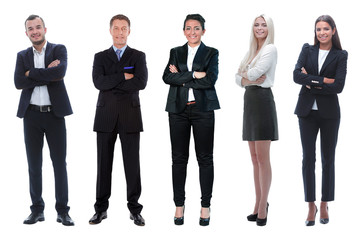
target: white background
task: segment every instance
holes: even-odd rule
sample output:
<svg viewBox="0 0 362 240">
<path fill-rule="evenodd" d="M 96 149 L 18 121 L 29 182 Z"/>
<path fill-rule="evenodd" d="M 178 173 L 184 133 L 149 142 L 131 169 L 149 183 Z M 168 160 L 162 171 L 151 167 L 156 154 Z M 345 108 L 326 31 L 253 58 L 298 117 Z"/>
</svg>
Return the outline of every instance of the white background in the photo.
<svg viewBox="0 0 362 240">
<path fill-rule="evenodd" d="M 361 51 L 360 13 L 357 1 L 311 1 L 271 1 L 267 0 L 251 1 L 189 1 L 144 0 L 62 1 L 13 0 L 0 3 L 1 48 L 0 69 L 1 74 L 0 175 L 0 229 L 1 239 L 127 239 L 201 239 L 242 238 L 265 239 L 338 239 L 356 236 L 362 212 L 360 203 L 361 195 L 361 171 L 360 138 L 362 131 L 360 122 L 361 112 L 358 83 L 358 75 Z M 15 117 L 21 91 L 15 89 L 13 78 L 17 52 L 32 45 L 25 34 L 24 21 L 31 14 L 37 14 L 43 17 L 48 31 L 46 36 L 48 41 L 66 45 L 68 52 L 68 66 L 65 82 L 75 114 L 66 118 L 68 138 L 68 166 L 70 215 L 75 221 L 75 227 L 65 227 L 56 222 L 53 172 L 46 142 L 44 149 L 43 178 L 46 221 L 29 226 L 22 223 L 30 212 L 30 202 L 26 156 L 23 138 L 22 120 Z M 142 214 L 146 220 L 146 227 L 136 227 L 130 219 L 126 203 L 126 191 L 120 145 L 118 140 L 115 154 L 112 195 L 107 219 L 97 226 L 88 225 L 88 221 L 94 213 L 96 178 L 96 134 L 92 130 L 98 92 L 93 85 L 91 74 L 94 54 L 110 47 L 112 43 L 109 31 L 109 19 L 120 12 L 131 19 L 131 34 L 128 40 L 128 45 L 146 53 L 149 74 L 148 85 L 140 94 L 145 131 L 141 135 L 141 166 L 143 191 L 140 201 L 144 206 Z M 211 211 L 211 222 L 209 227 L 199 227 L 198 222 L 200 207 L 200 194 L 197 164 L 192 143 L 190 149 L 185 220 L 185 225 L 180 227 L 173 224 L 174 208 L 172 197 L 171 170 L 171 156 L 167 113 L 164 111 L 168 87 L 162 80 L 163 71 L 168 61 L 170 48 L 186 43 L 182 29 L 184 18 L 188 13 L 201 13 L 206 20 L 206 32 L 203 38 L 204 43 L 219 50 L 219 78 L 216 84 L 221 109 L 216 111 L 215 145 L 214 150 L 215 180 Z M 343 48 L 349 53 L 347 78 L 344 91 L 339 95 L 342 114 L 336 158 L 336 201 L 329 204 L 330 214 L 330 223 L 324 226 L 317 222 L 315 227 L 308 228 L 303 225 L 307 214 L 307 205 L 304 201 L 301 167 L 302 154 L 297 117 L 293 113 L 300 87 L 293 82 L 292 72 L 304 42 L 313 43 L 315 18 L 323 14 L 330 14 L 336 22 Z M 251 25 L 254 18 L 263 12 L 274 19 L 275 31 L 275 44 L 278 49 L 278 60 L 275 85 L 273 89 L 278 113 L 280 140 L 272 143 L 271 154 L 273 177 L 269 200 L 270 205 L 267 227 L 259 228 L 245 219 L 254 207 L 254 192 L 251 162 L 247 143 L 241 140 L 242 124 L 243 90 L 235 84 L 234 75 L 242 58 L 248 49 Z M 320 199 L 320 153 L 318 149 L 317 154 L 317 199 Z"/>
</svg>

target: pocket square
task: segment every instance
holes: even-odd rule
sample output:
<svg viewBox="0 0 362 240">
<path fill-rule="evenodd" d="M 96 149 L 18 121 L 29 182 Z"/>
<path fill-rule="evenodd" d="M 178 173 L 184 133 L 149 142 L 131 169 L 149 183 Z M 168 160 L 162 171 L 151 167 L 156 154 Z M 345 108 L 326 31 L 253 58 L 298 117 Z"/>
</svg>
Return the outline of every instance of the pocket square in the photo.
<svg viewBox="0 0 362 240">
<path fill-rule="evenodd" d="M 124 67 L 124 69 L 133 69 L 134 67 L 135 66 L 131 66 L 127 67 Z"/>
</svg>

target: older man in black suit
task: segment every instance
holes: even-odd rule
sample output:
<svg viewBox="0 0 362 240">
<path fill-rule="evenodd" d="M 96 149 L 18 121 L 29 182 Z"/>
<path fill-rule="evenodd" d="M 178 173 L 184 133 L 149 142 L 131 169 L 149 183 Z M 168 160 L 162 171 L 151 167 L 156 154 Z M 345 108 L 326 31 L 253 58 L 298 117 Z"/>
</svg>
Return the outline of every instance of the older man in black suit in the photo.
<svg viewBox="0 0 362 240">
<path fill-rule="evenodd" d="M 142 226 L 146 223 L 140 214 L 142 210 L 142 206 L 138 201 L 141 194 L 141 186 L 139 156 L 139 150 L 140 132 L 143 131 L 139 95 L 139 91 L 146 87 L 148 75 L 145 57 L 143 52 L 130 48 L 127 44 L 127 38 L 130 33 L 130 21 L 125 15 L 115 15 L 110 22 L 110 30 L 113 40 L 113 45 L 110 49 L 100 52 L 95 55 L 93 67 L 93 80 L 95 87 L 99 90 L 99 94 L 94 125 L 94 129 L 97 133 L 97 148 L 98 152 L 97 156 L 98 162 L 97 185 L 95 209 L 96 213 L 89 221 L 90 224 L 97 224 L 107 217 L 108 201 L 111 194 L 111 176 L 115 141 L 118 134 L 121 142 L 124 166 L 127 185 L 127 193 L 128 207 L 130 211 L 130 217 L 136 225 Z"/>
<path fill-rule="evenodd" d="M 45 39 L 46 29 L 43 19 L 36 15 L 31 15 L 25 20 L 26 34 L 32 43 L 33 46 L 18 53 L 14 78 L 16 88 L 22 90 L 17 116 L 24 119 L 24 132 L 29 171 L 30 191 L 32 201 L 31 214 L 24 222 L 24 224 L 33 224 L 39 221 L 44 221 L 44 202 L 42 198 L 42 152 L 44 137 L 45 134 L 49 146 L 50 154 L 53 163 L 55 180 L 56 204 L 56 209 L 58 213 L 57 221 L 67 226 L 74 225 L 74 223 L 68 214 L 69 208 L 67 205 L 68 201 L 68 188 L 66 164 L 66 129 L 64 116 L 72 114 L 72 111 L 63 78 L 65 76 L 67 65 L 67 52 L 64 45 L 48 43 Z"/>
</svg>

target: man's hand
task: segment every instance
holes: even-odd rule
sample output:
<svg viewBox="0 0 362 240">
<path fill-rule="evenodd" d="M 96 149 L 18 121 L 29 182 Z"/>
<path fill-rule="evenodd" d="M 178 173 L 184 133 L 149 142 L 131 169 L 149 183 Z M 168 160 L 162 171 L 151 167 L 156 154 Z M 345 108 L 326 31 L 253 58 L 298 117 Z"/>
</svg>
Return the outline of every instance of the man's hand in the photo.
<svg viewBox="0 0 362 240">
<path fill-rule="evenodd" d="M 60 60 L 57 59 L 55 60 L 48 65 L 48 68 L 56 67 L 57 66 L 60 64 Z"/>
<path fill-rule="evenodd" d="M 125 79 L 128 80 L 132 79 L 134 76 L 134 74 L 126 73 L 124 73 Z"/>
</svg>

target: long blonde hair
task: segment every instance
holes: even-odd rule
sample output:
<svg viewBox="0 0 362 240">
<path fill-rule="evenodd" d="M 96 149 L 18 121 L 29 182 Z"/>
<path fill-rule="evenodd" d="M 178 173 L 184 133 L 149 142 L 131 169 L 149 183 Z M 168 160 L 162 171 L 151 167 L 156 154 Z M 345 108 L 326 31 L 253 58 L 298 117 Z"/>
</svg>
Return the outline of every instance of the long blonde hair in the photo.
<svg viewBox="0 0 362 240">
<path fill-rule="evenodd" d="M 247 71 L 249 63 L 255 58 L 256 60 L 261 57 L 260 56 L 261 51 L 266 45 L 270 44 L 274 44 L 274 25 L 272 19 L 264 14 L 257 16 L 254 20 L 252 25 L 250 39 L 250 43 L 249 50 L 241 62 L 240 66 L 239 67 L 239 73 L 246 71 Z M 254 28 L 255 20 L 260 17 L 263 18 L 267 24 L 268 34 L 264 43 L 257 55 L 256 56 L 257 48 L 257 40 L 254 34 Z"/>
</svg>

